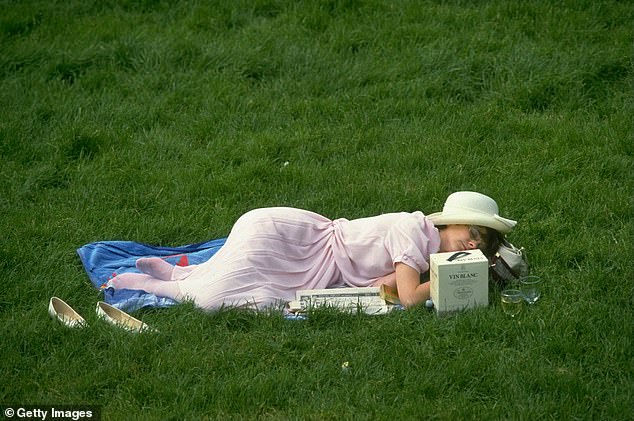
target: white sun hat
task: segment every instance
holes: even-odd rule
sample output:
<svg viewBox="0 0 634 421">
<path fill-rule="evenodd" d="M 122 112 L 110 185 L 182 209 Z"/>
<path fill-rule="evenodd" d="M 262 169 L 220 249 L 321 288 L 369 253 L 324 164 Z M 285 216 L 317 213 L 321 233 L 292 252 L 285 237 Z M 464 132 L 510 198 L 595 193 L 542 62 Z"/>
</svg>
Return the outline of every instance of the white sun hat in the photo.
<svg viewBox="0 0 634 421">
<path fill-rule="evenodd" d="M 497 204 L 492 198 L 480 193 L 468 191 L 461 191 L 450 194 L 446 200 L 442 211 L 428 215 L 427 218 L 433 222 L 435 226 L 449 225 L 454 224 L 478 225 L 494 229 L 503 234 L 510 232 L 516 224 L 516 221 L 499 216 L 499 209 Z"/>
</svg>

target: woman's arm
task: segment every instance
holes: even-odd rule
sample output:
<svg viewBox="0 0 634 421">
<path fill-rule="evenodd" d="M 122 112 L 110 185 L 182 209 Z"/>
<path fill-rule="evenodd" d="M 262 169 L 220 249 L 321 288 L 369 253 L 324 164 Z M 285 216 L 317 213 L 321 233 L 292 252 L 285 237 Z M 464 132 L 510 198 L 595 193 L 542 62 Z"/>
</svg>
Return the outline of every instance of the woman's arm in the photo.
<svg viewBox="0 0 634 421">
<path fill-rule="evenodd" d="M 429 282 L 420 283 L 420 274 L 413 268 L 401 262 L 395 264 L 396 284 L 399 298 L 402 304 L 405 308 L 409 308 L 418 304 L 424 303 L 430 296 L 430 289 Z"/>
</svg>

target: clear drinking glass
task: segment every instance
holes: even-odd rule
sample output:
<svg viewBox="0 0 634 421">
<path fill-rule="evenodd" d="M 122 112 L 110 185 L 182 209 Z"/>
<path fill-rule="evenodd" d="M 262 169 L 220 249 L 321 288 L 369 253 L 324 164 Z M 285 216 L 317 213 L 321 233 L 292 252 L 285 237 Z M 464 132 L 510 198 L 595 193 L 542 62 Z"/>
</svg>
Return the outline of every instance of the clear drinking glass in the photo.
<svg viewBox="0 0 634 421">
<path fill-rule="evenodd" d="M 501 303 L 503 311 L 508 315 L 515 317 L 521 312 L 523 303 L 523 295 L 521 291 L 517 289 L 509 289 L 501 291 Z"/>
<path fill-rule="evenodd" d="M 539 298 L 541 294 L 541 277 L 532 275 L 534 276 L 525 276 L 520 279 L 520 288 L 522 292 L 525 301 L 530 304 L 534 304 Z"/>
</svg>

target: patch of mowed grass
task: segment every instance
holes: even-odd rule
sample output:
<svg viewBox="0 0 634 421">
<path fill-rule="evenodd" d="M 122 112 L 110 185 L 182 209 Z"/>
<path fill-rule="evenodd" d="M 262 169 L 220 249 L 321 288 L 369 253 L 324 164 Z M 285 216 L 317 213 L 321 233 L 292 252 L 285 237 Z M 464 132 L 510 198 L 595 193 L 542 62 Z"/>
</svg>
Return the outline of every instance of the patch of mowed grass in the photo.
<svg viewBox="0 0 634 421">
<path fill-rule="evenodd" d="M 399 1 L 303 1 L 171 2 L 132 1 L 0 2 L 0 149 L 1 265 L 4 282 L 0 291 L 2 404 L 90 404 L 102 406 L 104 419 L 385 419 L 389 418 L 474 419 L 624 419 L 632 406 L 632 196 L 632 10 L 622 2 Z M 161 333 L 134 337 L 99 323 L 93 309 L 101 294 L 90 287 L 74 249 L 92 240 L 120 239 L 175 246 L 225 236 L 238 215 L 257 206 L 288 205 L 314 210 L 330 217 L 358 217 L 399 210 L 437 211 L 450 191 L 465 189 L 480 190 L 497 198 L 503 214 L 521 221 L 509 240 L 526 247 L 534 271 L 546 279 L 543 298 L 514 321 L 505 318 L 494 299 L 488 308 L 440 319 L 423 309 L 376 318 L 322 311 L 301 322 L 284 320 L 278 312 L 255 314 L 229 310 L 209 315 L 187 304 L 164 310 L 143 310 L 137 314 Z M 70 332 L 51 322 L 45 311 L 50 295 L 61 296 L 85 316 L 91 328 Z"/>
</svg>

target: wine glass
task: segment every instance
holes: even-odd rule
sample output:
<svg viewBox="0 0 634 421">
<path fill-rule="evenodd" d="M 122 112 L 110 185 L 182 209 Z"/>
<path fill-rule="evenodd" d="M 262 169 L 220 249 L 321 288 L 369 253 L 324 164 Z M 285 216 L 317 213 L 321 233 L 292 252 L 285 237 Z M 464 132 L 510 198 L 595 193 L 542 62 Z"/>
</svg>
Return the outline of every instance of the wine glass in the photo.
<svg viewBox="0 0 634 421">
<path fill-rule="evenodd" d="M 533 276 L 525 276 L 520 278 L 520 287 L 524 300 L 529 304 L 534 304 L 539 298 L 541 294 L 541 278 L 538 276 L 531 275 Z"/>
<path fill-rule="evenodd" d="M 506 289 L 501 292 L 501 302 L 502 308 L 505 313 L 513 318 L 517 316 L 521 312 L 522 308 L 523 297 L 522 292 L 518 289 Z"/>
</svg>

